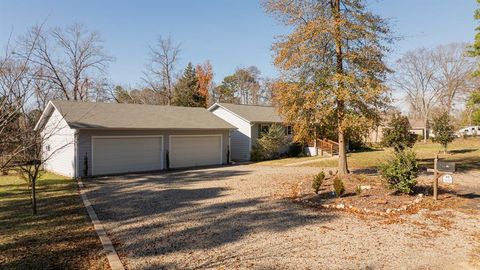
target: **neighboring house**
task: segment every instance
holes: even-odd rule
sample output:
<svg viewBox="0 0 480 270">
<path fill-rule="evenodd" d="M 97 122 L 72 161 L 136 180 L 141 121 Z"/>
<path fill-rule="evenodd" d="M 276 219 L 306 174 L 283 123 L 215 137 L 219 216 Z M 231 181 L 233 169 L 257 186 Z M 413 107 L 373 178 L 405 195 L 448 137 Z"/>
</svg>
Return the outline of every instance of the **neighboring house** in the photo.
<svg viewBox="0 0 480 270">
<path fill-rule="evenodd" d="M 44 157 L 51 156 L 44 165 L 45 169 L 65 176 L 74 177 L 84 176 L 85 168 L 87 175 L 102 175 L 161 170 L 167 168 L 167 156 L 170 168 L 176 168 L 224 164 L 228 162 L 229 136 L 234 127 L 203 108 L 126 104 L 61 101 L 50 101 L 35 128 L 40 129 L 46 138 L 43 145 Z"/>
<path fill-rule="evenodd" d="M 422 137 L 420 138 L 424 138 L 428 139 L 430 136 L 430 129 L 428 121 L 425 125 L 425 120 L 421 119 L 409 119 L 409 120 L 411 127 L 410 131 L 420 136 Z"/>
<path fill-rule="evenodd" d="M 268 131 L 268 128 L 273 124 L 284 124 L 284 122 L 275 108 L 271 106 L 249 105 L 242 105 L 226 103 L 214 103 L 208 110 L 237 128 L 231 135 L 231 159 L 237 161 L 247 161 L 251 159 L 251 151 L 256 142 L 263 132 Z M 285 127 L 285 133 L 289 138 L 292 134 L 292 127 L 287 125 Z"/>
<path fill-rule="evenodd" d="M 424 120 L 418 119 L 409 119 L 409 122 L 411 127 L 410 132 L 418 135 L 422 138 L 424 138 L 426 132 L 426 136 L 427 140 L 431 135 L 430 129 L 429 125 L 425 126 Z M 366 138 L 367 142 L 372 143 L 378 143 L 382 142 L 384 129 L 388 128 L 386 123 L 388 123 L 388 120 L 385 120 L 383 124 L 379 125 L 375 130 L 372 130 Z"/>
</svg>

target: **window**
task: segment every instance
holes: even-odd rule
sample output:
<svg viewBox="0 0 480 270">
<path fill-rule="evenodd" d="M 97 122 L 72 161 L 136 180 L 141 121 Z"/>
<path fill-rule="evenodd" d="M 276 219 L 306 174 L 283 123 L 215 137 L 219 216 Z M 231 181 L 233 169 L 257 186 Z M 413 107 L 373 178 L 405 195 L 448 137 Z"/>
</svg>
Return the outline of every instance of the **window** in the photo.
<svg viewBox="0 0 480 270">
<path fill-rule="evenodd" d="M 46 145 L 45 148 L 45 149 L 48 153 L 50 150 L 50 145 Z"/>
<path fill-rule="evenodd" d="M 268 124 L 260 124 L 259 126 L 258 133 L 258 137 L 261 138 L 263 133 L 267 133 L 269 131 L 270 125 Z"/>
<path fill-rule="evenodd" d="M 289 136 L 293 134 L 293 131 L 292 126 L 289 125 L 285 127 L 285 133 L 288 137 Z"/>
</svg>

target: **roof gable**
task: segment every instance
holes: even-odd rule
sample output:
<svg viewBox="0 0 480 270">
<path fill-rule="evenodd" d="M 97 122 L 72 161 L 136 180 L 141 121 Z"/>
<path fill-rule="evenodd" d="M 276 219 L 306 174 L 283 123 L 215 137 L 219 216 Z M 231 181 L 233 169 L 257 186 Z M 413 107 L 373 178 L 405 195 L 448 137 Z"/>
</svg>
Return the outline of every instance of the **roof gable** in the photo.
<svg viewBox="0 0 480 270">
<path fill-rule="evenodd" d="M 216 107 L 221 107 L 227 110 L 245 120 L 251 123 L 282 123 L 284 122 L 281 117 L 276 108 L 272 106 L 250 105 L 243 105 L 227 103 L 216 103 L 210 107 L 209 110 L 212 111 L 216 109 Z"/>
</svg>

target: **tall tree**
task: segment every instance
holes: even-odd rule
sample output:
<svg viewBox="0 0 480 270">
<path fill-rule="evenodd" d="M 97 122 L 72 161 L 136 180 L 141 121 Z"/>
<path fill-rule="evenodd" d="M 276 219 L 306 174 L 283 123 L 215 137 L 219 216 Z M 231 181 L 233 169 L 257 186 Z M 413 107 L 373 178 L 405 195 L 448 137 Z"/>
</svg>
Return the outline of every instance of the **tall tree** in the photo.
<svg viewBox="0 0 480 270">
<path fill-rule="evenodd" d="M 174 97 L 173 104 L 177 106 L 194 107 L 205 107 L 205 97 L 199 91 L 199 86 L 198 81 L 195 70 L 192 64 L 189 62 L 182 76 L 178 81 L 175 87 L 175 92 Z"/>
<path fill-rule="evenodd" d="M 278 95 L 277 102 L 281 113 L 286 116 L 288 121 L 295 124 L 302 117 L 304 108 L 313 109 L 314 121 L 322 125 L 334 121 L 339 143 L 339 155 L 338 172 L 345 175 L 348 171 L 346 152 L 347 134 L 361 127 L 372 125 L 379 120 L 378 108 L 386 102 L 386 89 L 383 84 L 388 69 L 384 63 L 384 54 L 387 50 L 386 44 L 391 41 L 389 27 L 385 20 L 367 10 L 363 0 L 267 0 L 263 3 L 267 11 L 277 16 L 279 21 L 292 28 L 293 32 L 280 38 L 273 46 L 275 57 L 274 63 L 282 72 L 282 79 L 289 87 L 282 88 L 279 92 L 289 90 L 290 94 Z"/>
<path fill-rule="evenodd" d="M 212 89 L 212 97 L 213 102 L 235 103 L 238 103 L 237 99 L 236 99 L 234 94 L 234 90 L 230 88 L 224 79 L 220 85 L 216 86 Z"/>
<path fill-rule="evenodd" d="M 207 61 L 203 64 L 199 65 L 196 66 L 195 71 L 198 83 L 198 91 L 200 96 L 202 96 L 205 101 L 204 107 L 208 107 L 207 106 L 212 104 L 211 100 L 209 98 L 209 94 L 211 91 L 213 80 L 213 71 L 212 66 L 209 61 Z"/>
<path fill-rule="evenodd" d="M 473 78 L 472 74 L 474 72 L 477 61 L 467 56 L 467 45 L 460 43 L 453 43 L 451 44 L 438 46 L 432 51 L 432 55 L 435 72 L 434 82 L 436 86 L 441 92 L 441 99 L 440 101 L 447 113 L 451 113 L 453 111 L 455 104 L 461 97 L 463 102 L 465 96 L 478 87 L 478 79 Z"/>
<path fill-rule="evenodd" d="M 149 46 L 150 51 L 149 60 L 146 70 L 144 73 L 145 77 L 144 79 L 149 87 L 164 97 L 164 104 L 171 105 L 173 101 L 175 81 L 176 66 L 180 52 L 180 44 L 175 44 L 170 35 L 165 39 L 160 36 L 155 46 Z"/>
<path fill-rule="evenodd" d="M 407 52 L 402 58 L 397 61 L 396 70 L 395 74 L 392 79 L 392 84 L 395 89 L 406 94 L 406 99 L 415 115 L 423 119 L 424 125 L 426 130 L 433 109 L 441 103 L 442 97 L 442 88 L 438 86 L 436 74 L 437 69 L 432 52 L 426 49 L 419 49 Z M 424 136 L 424 142 L 427 142 L 427 133 L 425 129 Z"/>
<path fill-rule="evenodd" d="M 103 100 L 106 96 L 106 74 L 109 63 L 114 59 L 107 54 L 103 46 L 103 41 L 98 32 L 90 32 L 83 26 L 79 24 L 74 24 L 65 28 L 55 28 L 45 31 L 39 26 L 33 27 L 21 40 L 24 50 L 19 50 L 18 54 L 22 55 L 25 59 L 30 59 L 31 65 L 31 70 L 44 83 L 41 88 L 42 92 L 36 93 L 45 96 L 44 100 L 52 98 L 58 98 L 70 100 Z"/>
<path fill-rule="evenodd" d="M 475 29 L 476 32 L 473 44 L 469 46 L 468 54 L 472 57 L 479 57 L 480 55 L 480 25 L 478 25 Z M 477 22 L 480 21 L 480 8 L 477 8 L 474 13 L 474 18 Z M 480 68 L 477 64 L 477 69 L 473 75 L 477 77 L 480 77 Z M 477 0 L 477 4 L 480 5 L 480 0 Z"/>
</svg>

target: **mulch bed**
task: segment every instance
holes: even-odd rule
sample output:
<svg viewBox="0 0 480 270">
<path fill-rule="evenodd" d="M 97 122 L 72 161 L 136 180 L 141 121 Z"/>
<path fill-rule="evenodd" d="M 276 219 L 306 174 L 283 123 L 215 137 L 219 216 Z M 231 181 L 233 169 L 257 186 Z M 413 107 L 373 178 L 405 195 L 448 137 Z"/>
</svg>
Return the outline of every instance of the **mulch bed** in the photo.
<svg viewBox="0 0 480 270">
<path fill-rule="evenodd" d="M 408 195 L 393 191 L 386 184 L 378 175 L 349 175 L 343 178 L 345 189 L 345 193 L 339 197 L 335 196 L 333 185 L 333 176 L 327 176 L 322 185 L 318 194 L 315 194 L 311 186 L 312 181 L 307 179 L 296 186 L 291 187 L 289 197 L 302 204 L 310 207 L 319 208 L 327 208 L 343 210 L 352 212 L 382 215 L 386 215 L 408 213 L 415 213 L 422 209 L 431 209 L 436 210 L 447 207 L 451 208 L 458 207 L 467 203 L 467 199 L 460 196 L 455 185 L 439 187 L 439 200 L 434 202 L 432 195 L 431 178 L 418 178 L 419 182 L 415 188 L 413 194 Z"/>
</svg>

